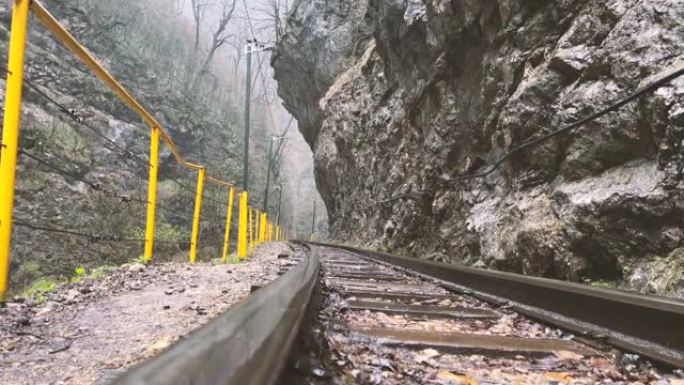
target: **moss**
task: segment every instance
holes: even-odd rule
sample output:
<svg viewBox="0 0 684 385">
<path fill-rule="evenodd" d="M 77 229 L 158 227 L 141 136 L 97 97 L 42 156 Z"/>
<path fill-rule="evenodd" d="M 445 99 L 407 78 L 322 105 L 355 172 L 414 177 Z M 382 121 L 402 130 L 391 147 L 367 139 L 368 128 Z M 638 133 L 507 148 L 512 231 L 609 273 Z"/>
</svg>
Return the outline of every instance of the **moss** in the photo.
<svg viewBox="0 0 684 385">
<path fill-rule="evenodd" d="M 45 299 L 45 294 L 55 291 L 62 283 L 54 279 L 46 278 L 40 278 L 32 283 L 28 288 L 21 292 L 20 297 L 27 298 L 32 298 L 42 303 Z"/>
<path fill-rule="evenodd" d="M 78 266 L 74 271 L 74 275 L 70 278 L 70 282 L 72 283 L 76 283 L 81 282 L 84 277 L 85 277 L 86 271 L 84 267 L 82 266 Z"/>
</svg>

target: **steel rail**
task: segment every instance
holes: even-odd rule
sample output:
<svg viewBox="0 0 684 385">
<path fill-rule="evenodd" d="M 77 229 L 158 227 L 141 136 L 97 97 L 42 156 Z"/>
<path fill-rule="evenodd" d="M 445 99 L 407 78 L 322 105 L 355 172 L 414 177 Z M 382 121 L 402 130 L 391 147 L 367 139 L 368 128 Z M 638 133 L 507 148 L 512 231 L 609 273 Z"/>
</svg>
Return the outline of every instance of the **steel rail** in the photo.
<svg viewBox="0 0 684 385">
<path fill-rule="evenodd" d="M 656 296 L 649 296 L 623 291 L 592 287 L 575 283 L 490 270 L 473 268 L 397 256 L 350 246 L 312 242 L 302 242 L 306 244 L 337 248 L 352 252 L 374 261 L 378 261 L 441 281 L 442 285 L 450 289 L 471 294 L 488 302 L 510 305 L 515 311 L 535 319 L 615 346 L 625 351 L 636 353 L 668 366 L 684 368 L 684 301 Z"/>
<path fill-rule="evenodd" d="M 314 250 L 289 272 L 250 295 L 242 303 L 191 334 L 162 354 L 125 374 L 114 382 L 115 385 L 251 385 L 275 383 L 284 367 L 294 340 L 298 332 L 319 276 L 319 258 Z"/>
</svg>

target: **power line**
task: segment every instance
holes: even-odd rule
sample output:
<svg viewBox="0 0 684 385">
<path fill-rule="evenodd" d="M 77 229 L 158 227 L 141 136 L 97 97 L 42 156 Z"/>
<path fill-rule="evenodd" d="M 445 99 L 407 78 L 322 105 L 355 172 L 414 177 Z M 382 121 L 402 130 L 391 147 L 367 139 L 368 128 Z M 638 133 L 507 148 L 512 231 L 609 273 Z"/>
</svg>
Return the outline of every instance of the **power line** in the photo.
<svg viewBox="0 0 684 385">
<path fill-rule="evenodd" d="M 257 37 L 256 36 L 249 10 L 246 4 L 246 0 L 242 0 L 245 11 L 246 16 L 251 33 L 253 38 Z M 268 88 L 266 86 L 265 78 L 263 74 L 262 69 L 263 61 L 260 61 L 258 68 L 260 80 L 261 80 L 264 93 L 266 96 Z M 265 98 L 270 120 L 275 129 L 275 121 L 271 107 L 270 103 L 268 102 L 268 98 Z"/>
</svg>

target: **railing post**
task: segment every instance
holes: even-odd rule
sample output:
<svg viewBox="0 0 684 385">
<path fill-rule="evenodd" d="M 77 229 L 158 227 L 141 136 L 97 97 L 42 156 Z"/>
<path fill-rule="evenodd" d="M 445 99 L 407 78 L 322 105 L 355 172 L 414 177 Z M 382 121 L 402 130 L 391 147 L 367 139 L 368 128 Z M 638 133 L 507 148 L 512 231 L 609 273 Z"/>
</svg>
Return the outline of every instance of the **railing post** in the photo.
<svg viewBox="0 0 684 385">
<path fill-rule="evenodd" d="M 194 210 L 192 226 L 192 231 L 190 248 L 189 261 L 192 265 L 196 262 L 198 243 L 199 229 L 199 225 L 201 213 L 201 208 L 203 191 L 205 172 L 205 168 L 199 168 L 198 173 L 196 191 Z"/>
<path fill-rule="evenodd" d="M 14 0 L 13 5 L 8 60 L 2 142 L 0 149 L 0 179 L 1 183 L 0 188 L 0 302 L 4 302 L 8 286 L 10 258 L 10 247 L 12 231 L 12 220 L 14 197 L 14 191 L 21 110 L 25 48 L 30 0 Z"/>
<path fill-rule="evenodd" d="M 254 234 L 255 242 L 254 240 L 255 246 L 256 246 L 260 245 L 262 241 L 260 236 L 261 226 L 260 219 L 262 214 L 261 213 L 258 209 L 254 209 Z"/>
<path fill-rule="evenodd" d="M 148 188 L 148 198 L 144 253 L 143 258 L 146 263 L 152 260 L 153 256 L 155 229 L 156 201 L 156 197 L 158 170 L 159 136 L 160 132 L 159 127 L 152 127 L 150 135 L 149 173 Z"/>
<path fill-rule="evenodd" d="M 262 243 L 266 241 L 265 237 L 266 231 L 266 226 L 265 226 L 267 214 L 266 215 L 265 213 L 261 215 L 259 219 L 260 223 L 260 231 L 259 236 Z"/>
<path fill-rule="evenodd" d="M 223 245 L 222 260 L 223 264 L 227 262 L 229 252 L 230 234 L 232 221 L 232 217 L 234 196 L 234 189 L 232 186 L 229 190 L 228 207 L 227 206 L 226 223 L 225 232 Z"/>
<path fill-rule="evenodd" d="M 269 241 L 273 241 L 274 239 L 274 234 L 275 228 L 273 223 L 270 223 L 269 231 L 270 229 L 269 237 Z"/>
<path fill-rule="evenodd" d="M 254 252 L 254 230 L 253 213 L 253 209 L 250 207 L 248 207 L 248 220 L 249 224 L 248 228 L 249 234 L 249 252 L 250 254 Z"/>
<path fill-rule="evenodd" d="M 238 233 L 237 255 L 240 260 L 246 259 L 247 255 L 247 243 L 248 239 L 247 235 L 248 219 L 248 192 L 242 192 L 240 196 L 239 203 L 239 210 Z"/>
</svg>

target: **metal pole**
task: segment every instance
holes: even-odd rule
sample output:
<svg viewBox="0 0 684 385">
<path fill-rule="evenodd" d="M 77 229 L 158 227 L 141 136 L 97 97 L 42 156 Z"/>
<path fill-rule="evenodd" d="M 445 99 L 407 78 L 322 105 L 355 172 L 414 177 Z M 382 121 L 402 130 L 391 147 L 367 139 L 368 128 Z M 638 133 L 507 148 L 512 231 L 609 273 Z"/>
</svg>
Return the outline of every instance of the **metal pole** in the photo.
<svg viewBox="0 0 684 385">
<path fill-rule="evenodd" d="M 248 249 L 250 254 L 254 252 L 254 230 L 253 213 L 253 209 L 250 207 L 248 207 L 248 226 L 249 240 L 249 244 Z"/>
<path fill-rule="evenodd" d="M 252 45 L 250 41 L 246 46 L 247 53 L 246 58 L 247 62 L 246 75 L 246 92 L 245 107 L 244 138 L 243 161 L 243 190 L 248 192 L 249 176 L 249 151 L 250 119 L 251 97 L 251 77 L 252 55 Z"/>
<path fill-rule="evenodd" d="M 195 202 L 192 226 L 192 231 L 190 249 L 189 260 L 192 265 L 196 262 L 198 243 L 199 230 L 199 226 L 201 211 L 201 207 L 205 173 L 205 168 L 198 169 L 198 176 L 197 181 Z"/>
<path fill-rule="evenodd" d="M 247 227 L 248 227 L 248 192 L 241 192 L 239 200 L 239 211 L 238 234 L 237 255 L 239 260 L 243 260 L 247 257 L 248 247 Z"/>
<path fill-rule="evenodd" d="M 283 186 L 281 183 L 279 193 L 279 198 L 277 211 L 276 222 L 277 225 L 280 225 L 281 203 L 282 205 L 282 194 Z"/>
<path fill-rule="evenodd" d="M 269 213 L 268 206 L 268 200 L 270 185 L 270 179 L 272 163 L 271 160 L 271 155 L 273 146 L 274 138 L 270 138 L 269 143 L 269 148 L 267 158 L 267 175 L 265 191 L 264 198 L 263 211 L 268 214 Z"/>
<path fill-rule="evenodd" d="M 20 121 L 24 63 L 28 16 L 30 0 L 15 0 L 13 3 L 9 50 L 2 142 L 0 149 L 2 155 L 0 165 L 0 180 L 2 184 L 0 188 L 0 302 L 4 302 L 9 275 L 10 255 L 10 246 L 12 230 L 12 220 L 14 197 L 14 190 Z"/>
<path fill-rule="evenodd" d="M 158 170 L 159 137 L 160 131 L 158 127 L 152 127 L 150 138 L 150 154 L 148 190 L 147 215 L 145 238 L 145 245 L 143 258 L 145 262 L 151 261 L 153 257 L 155 226 L 156 204 L 156 197 Z"/>
<path fill-rule="evenodd" d="M 233 207 L 234 197 L 234 190 L 235 190 L 232 186 L 229 190 L 229 195 L 227 209 L 225 231 L 222 256 L 222 262 L 226 264 L 228 256 L 229 253 L 230 235 L 232 220 Z"/>
</svg>

